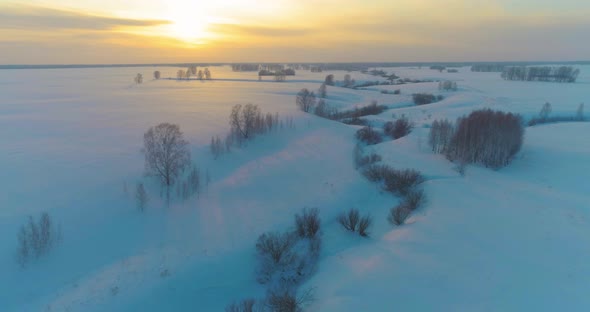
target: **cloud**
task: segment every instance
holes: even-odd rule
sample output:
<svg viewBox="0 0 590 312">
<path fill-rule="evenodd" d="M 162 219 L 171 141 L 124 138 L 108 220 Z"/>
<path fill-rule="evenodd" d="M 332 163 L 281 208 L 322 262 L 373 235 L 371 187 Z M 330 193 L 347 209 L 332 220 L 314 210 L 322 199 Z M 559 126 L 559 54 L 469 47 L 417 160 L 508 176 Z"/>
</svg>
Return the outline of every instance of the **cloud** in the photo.
<svg viewBox="0 0 590 312">
<path fill-rule="evenodd" d="M 243 36 L 266 37 L 287 37 L 304 36 L 310 34 L 311 30 L 304 28 L 289 27 L 289 28 L 263 26 L 231 24 L 213 24 L 208 27 L 209 31 L 225 36 Z"/>
<path fill-rule="evenodd" d="M 54 30 L 108 30 L 115 29 L 119 27 L 145 27 L 162 25 L 171 23 L 169 21 L 161 20 L 146 20 L 130 19 L 92 15 L 79 12 L 62 10 L 31 6 L 22 6 L 4 6 L 0 12 L 0 29 L 35 30 L 41 31 Z"/>
</svg>

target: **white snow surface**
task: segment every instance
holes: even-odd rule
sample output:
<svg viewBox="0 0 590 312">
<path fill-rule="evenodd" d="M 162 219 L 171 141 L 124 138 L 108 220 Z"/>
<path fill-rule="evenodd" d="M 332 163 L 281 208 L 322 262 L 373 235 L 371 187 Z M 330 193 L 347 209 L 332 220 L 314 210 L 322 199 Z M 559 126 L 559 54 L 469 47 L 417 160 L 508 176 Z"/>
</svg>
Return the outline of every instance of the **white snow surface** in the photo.
<svg viewBox="0 0 590 312">
<path fill-rule="evenodd" d="M 403 78 L 455 80 L 459 86 L 458 92 L 438 92 L 436 82 L 388 86 L 373 86 L 360 91 L 329 86 L 327 103 L 341 109 L 365 105 L 375 100 L 390 107 L 385 113 L 367 118 L 377 125 L 405 114 L 416 124 L 410 136 L 367 148 L 383 156 L 383 162 L 397 168 L 418 168 L 426 177 L 427 204 L 414 213 L 403 226 L 393 227 L 385 220 L 389 209 L 400 200 L 382 191 L 362 177 L 352 164 L 355 127 L 302 113 L 295 107 L 295 94 L 302 88 L 317 89 L 328 73 L 341 80 L 346 71 L 315 73 L 300 71 L 285 82 L 258 81 L 256 73 L 234 73 L 227 67 L 211 67 L 215 81 L 151 80 L 152 71 L 160 70 L 164 77 L 174 77 L 178 68 L 170 67 L 16 70 L 0 70 L 0 297 L 0 311 L 222 311 L 229 302 L 249 297 L 264 298 L 266 288 L 255 281 L 255 242 L 260 233 L 292 228 L 294 215 L 304 207 L 319 207 L 322 224 L 322 248 L 318 271 L 300 289 L 313 289 L 314 299 L 305 309 L 309 311 L 581 311 L 590 310 L 590 199 L 590 123 L 574 122 L 527 127 L 523 149 L 509 166 L 497 171 L 469 165 L 463 178 L 444 157 L 430 152 L 427 145 L 428 125 L 436 118 L 454 119 L 484 106 L 534 117 L 546 101 L 553 105 L 552 115 L 572 116 L 581 101 L 590 105 L 590 66 L 578 66 L 582 74 L 575 84 L 503 81 L 497 73 L 473 73 L 463 67 L 456 75 L 423 68 L 385 68 Z M 178 123 L 190 144 L 192 159 L 204 174 L 208 170 L 212 181 L 199 196 L 183 202 L 177 199 L 166 205 L 154 180 L 143 175 L 142 133 L 160 122 Z M 258 104 L 263 111 L 294 118 L 295 128 L 278 129 L 214 160 L 208 146 L 211 136 L 227 134 L 228 116 L 233 104 Z M 51 252 L 23 270 L 15 262 L 16 236 L 20 224 L 46 210 L 62 228 L 63 241 Z M 345 232 L 335 220 L 339 213 L 354 206 L 375 219 L 368 239 Z M 137 212 L 133 194 L 137 182 L 146 183 L 150 200 L 145 213 Z M 443 102 L 414 107 L 410 95 L 416 91 L 445 95 Z M 352 77 L 359 81 L 384 79 L 353 72 Z M 134 86 L 132 79 L 137 72 L 144 73 L 144 84 Z M 401 95 L 382 94 L 378 91 L 401 89 Z"/>
</svg>

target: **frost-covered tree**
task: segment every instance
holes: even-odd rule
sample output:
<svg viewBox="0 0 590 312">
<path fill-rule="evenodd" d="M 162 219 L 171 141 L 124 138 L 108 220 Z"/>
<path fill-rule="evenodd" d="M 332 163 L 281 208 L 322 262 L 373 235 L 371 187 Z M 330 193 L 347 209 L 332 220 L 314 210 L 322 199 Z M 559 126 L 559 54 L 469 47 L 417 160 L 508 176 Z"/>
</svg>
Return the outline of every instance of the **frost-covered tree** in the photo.
<svg viewBox="0 0 590 312">
<path fill-rule="evenodd" d="M 158 178 L 162 185 L 166 187 L 169 196 L 169 189 L 178 177 L 190 163 L 190 152 L 188 148 L 188 143 L 184 138 L 179 126 L 175 124 L 166 123 L 162 123 L 154 127 L 151 127 L 144 135 L 144 144 L 145 166 L 146 174 L 154 176 Z"/>
<path fill-rule="evenodd" d="M 61 239 L 61 233 L 58 227 L 56 228 L 50 216 L 47 212 L 42 212 L 37 221 L 31 216 L 28 217 L 28 222 L 21 226 L 17 234 L 17 246 L 16 259 L 19 265 L 24 268 L 27 264 L 27 263 L 44 255 L 50 251 Z"/>
<path fill-rule="evenodd" d="M 140 73 L 138 73 L 134 78 L 134 82 L 137 84 L 141 84 L 143 81 L 143 75 Z"/>
<path fill-rule="evenodd" d="M 344 87 L 351 87 L 353 83 L 352 80 L 351 75 L 349 74 L 345 74 L 343 84 Z"/>
</svg>

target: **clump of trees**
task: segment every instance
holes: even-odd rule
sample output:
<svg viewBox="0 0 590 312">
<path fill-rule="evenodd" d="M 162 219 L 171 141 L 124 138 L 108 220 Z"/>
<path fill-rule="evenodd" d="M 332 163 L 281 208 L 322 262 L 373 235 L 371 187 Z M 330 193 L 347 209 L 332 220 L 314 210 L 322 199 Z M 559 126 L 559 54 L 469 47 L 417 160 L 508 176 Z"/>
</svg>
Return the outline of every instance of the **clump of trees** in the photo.
<svg viewBox="0 0 590 312">
<path fill-rule="evenodd" d="M 378 105 L 377 101 L 372 101 L 369 105 L 361 107 L 355 107 L 354 109 L 346 111 L 338 112 L 335 116 L 336 119 L 355 118 L 359 118 L 364 116 L 380 114 L 389 108 L 385 105 Z"/>
<path fill-rule="evenodd" d="M 441 95 L 435 96 L 434 94 L 424 93 L 417 93 L 412 95 L 413 100 L 416 105 L 422 105 L 429 104 L 433 103 L 437 101 L 441 101 L 444 97 Z"/>
<path fill-rule="evenodd" d="M 260 69 L 260 65 L 258 64 L 232 64 L 232 71 L 237 72 L 252 72 L 257 71 Z"/>
<path fill-rule="evenodd" d="M 454 128 L 453 123 L 445 119 L 443 120 L 436 120 L 432 123 L 431 128 L 429 134 L 429 144 L 431 147 L 433 152 L 441 154 L 446 154 L 450 147 L 451 140 L 454 134 Z"/>
<path fill-rule="evenodd" d="M 51 251 L 61 240 L 61 230 L 55 226 L 50 216 L 47 212 L 42 212 L 37 221 L 31 216 L 28 217 L 28 221 L 21 226 L 17 234 L 17 243 L 16 258 L 17 262 L 22 268 L 26 267 L 28 263 L 45 255 Z"/>
<path fill-rule="evenodd" d="M 189 142 L 185 140 L 179 126 L 175 124 L 166 123 L 162 123 L 154 127 L 151 127 L 144 135 L 144 146 L 143 150 L 145 157 L 145 170 L 147 175 L 155 176 L 160 181 L 161 185 L 166 187 L 168 198 L 170 187 L 174 184 L 177 179 L 191 163 L 190 154 L 188 147 Z"/>
<path fill-rule="evenodd" d="M 558 82 L 575 83 L 580 72 L 579 69 L 576 69 L 571 66 L 552 67 L 548 66 L 513 66 L 511 67 L 506 67 L 502 72 L 501 77 L 506 80 L 527 81 L 535 81 Z"/>
<path fill-rule="evenodd" d="M 474 72 L 503 72 L 505 65 L 501 64 L 476 64 L 471 67 L 471 71 Z"/>
<path fill-rule="evenodd" d="M 154 71 L 153 75 L 156 80 L 160 79 L 161 75 L 161 72 L 159 71 Z"/>
<path fill-rule="evenodd" d="M 393 122 L 390 121 L 385 123 L 383 127 L 384 133 L 394 139 L 397 139 L 405 136 L 409 134 L 413 128 L 413 124 L 409 121 L 407 117 L 402 117 Z"/>
<path fill-rule="evenodd" d="M 448 81 L 448 80 L 446 81 L 440 81 L 438 85 L 438 89 L 441 91 L 457 91 L 457 83 L 452 81 Z"/>
<path fill-rule="evenodd" d="M 256 135 L 265 133 L 272 130 L 278 126 L 279 122 L 278 114 L 275 115 L 268 113 L 264 115 L 258 106 L 250 103 L 245 105 L 236 104 L 232 109 L 229 119 L 230 129 L 230 139 L 240 144 L 245 141 L 253 139 Z"/>
<path fill-rule="evenodd" d="M 313 91 L 310 92 L 307 88 L 304 88 L 298 92 L 296 98 L 296 104 L 299 108 L 300 109 L 305 112 L 311 112 L 315 106 L 316 104 L 316 97 Z"/>
<path fill-rule="evenodd" d="M 524 130 L 521 117 L 515 114 L 485 109 L 475 111 L 467 116 L 458 118 L 455 127 L 447 121 L 439 121 L 430 128 L 429 142 L 434 152 L 445 154 L 448 159 L 459 162 L 460 164 L 477 163 L 496 169 L 503 167 L 509 164 L 515 154 L 520 150 L 523 140 Z M 449 141 L 449 132 L 452 134 Z"/>
</svg>

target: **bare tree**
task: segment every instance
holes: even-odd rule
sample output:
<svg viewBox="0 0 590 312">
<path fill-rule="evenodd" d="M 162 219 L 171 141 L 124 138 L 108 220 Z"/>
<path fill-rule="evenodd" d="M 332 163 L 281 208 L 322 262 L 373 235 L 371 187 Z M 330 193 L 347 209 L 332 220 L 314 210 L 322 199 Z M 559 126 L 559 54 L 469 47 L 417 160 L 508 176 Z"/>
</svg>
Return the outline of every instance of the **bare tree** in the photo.
<svg viewBox="0 0 590 312">
<path fill-rule="evenodd" d="M 134 77 L 134 82 L 137 84 L 141 84 L 143 81 L 143 75 L 139 73 Z"/>
<path fill-rule="evenodd" d="M 309 91 L 308 89 L 304 88 L 297 94 L 296 101 L 297 106 L 303 111 L 305 112 L 309 112 L 312 110 L 316 103 L 316 97 L 314 93 Z"/>
<path fill-rule="evenodd" d="M 144 135 L 144 143 L 145 165 L 146 173 L 157 177 L 163 186 L 166 186 L 169 196 L 169 187 L 174 184 L 176 179 L 190 163 L 190 152 L 188 148 L 188 142 L 183 138 L 183 134 L 178 125 L 167 123 L 162 123 L 154 127 L 151 127 Z"/>
<path fill-rule="evenodd" d="M 179 80 L 184 78 L 185 77 L 185 73 L 184 70 L 180 69 L 177 72 L 177 79 Z"/>
<path fill-rule="evenodd" d="M 154 79 L 160 79 L 161 75 L 160 71 L 154 71 Z"/>
<path fill-rule="evenodd" d="M 543 106 L 539 113 L 539 116 L 542 121 L 545 121 L 548 117 L 552 110 L 552 107 L 550 103 L 548 102 L 546 102 Z"/>
<path fill-rule="evenodd" d="M 206 69 L 205 67 L 204 74 L 206 80 L 211 80 L 212 78 L 212 76 L 210 71 L 207 67 Z"/>
<path fill-rule="evenodd" d="M 576 112 L 576 119 L 582 121 L 584 120 L 584 103 L 580 103 Z"/>
<path fill-rule="evenodd" d="M 326 83 L 323 83 L 318 90 L 318 94 L 320 98 L 326 98 L 327 96 L 327 88 Z"/>
<path fill-rule="evenodd" d="M 257 126 L 257 121 L 261 115 L 260 109 L 255 105 L 251 104 L 247 104 L 244 106 L 237 104 L 232 109 L 230 116 L 230 124 L 232 133 L 234 133 L 247 140 L 251 138 L 255 133 Z"/>
<path fill-rule="evenodd" d="M 142 183 L 138 183 L 136 189 L 135 198 L 136 196 L 136 202 L 138 210 L 142 212 L 144 211 L 148 201 L 148 197 L 144 187 Z"/>
</svg>

